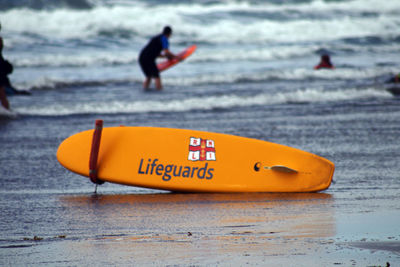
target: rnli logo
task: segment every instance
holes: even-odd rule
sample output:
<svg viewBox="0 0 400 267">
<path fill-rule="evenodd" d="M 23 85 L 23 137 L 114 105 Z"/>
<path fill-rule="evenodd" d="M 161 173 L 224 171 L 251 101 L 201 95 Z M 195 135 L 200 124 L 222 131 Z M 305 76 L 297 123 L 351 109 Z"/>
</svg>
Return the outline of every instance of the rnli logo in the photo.
<svg viewBox="0 0 400 267">
<path fill-rule="evenodd" d="M 216 161 L 216 157 L 215 144 L 213 140 L 204 139 L 200 138 L 192 137 L 190 139 L 189 149 L 188 160 L 193 161 Z"/>
</svg>

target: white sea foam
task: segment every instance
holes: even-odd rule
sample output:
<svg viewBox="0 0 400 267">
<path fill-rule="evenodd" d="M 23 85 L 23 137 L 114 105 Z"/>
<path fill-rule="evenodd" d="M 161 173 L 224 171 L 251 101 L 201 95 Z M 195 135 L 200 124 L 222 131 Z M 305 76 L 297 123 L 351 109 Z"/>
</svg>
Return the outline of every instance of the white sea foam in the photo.
<svg viewBox="0 0 400 267">
<path fill-rule="evenodd" d="M 48 53 L 44 54 L 24 53 L 11 54 L 8 58 L 16 68 L 45 67 L 75 67 L 100 66 L 136 65 L 139 53 L 138 49 L 126 50 L 112 51 L 108 50 L 81 51 L 71 54 L 65 53 Z M 277 60 L 293 59 L 306 56 L 315 57 L 315 52 L 321 47 L 315 44 L 306 45 L 292 45 L 271 46 L 247 47 L 229 47 L 222 49 L 215 48 L 211 49 L 199 45 L 195 54 L 185 61 L 196 63 L 197 62 L 233 62 L 242 61 L 263 62 Z M 385 53 L 397 53 L 398 47 L 394 45 L 381 45 L 377 46 L 368 46 L 357 48 L 357 53 L 372 53 L 376 54 Z M 341 44 L 343 45 L 337 45 L 331 50 L 350 50 L 355 48 L 349 45 Z M 177 47 L 172 47 L 173 52 L 179 51 Z"/>
<path fill-rule="evenodd" d="M 372 79 L 388 73 L 395 73 L 396 69 L 392 68 L 338 68 L 334 70 L 313 70 L 312 65 L 308 68 L 270 69 L 253 73 L 243 73 L 239 72 L 229 73 L 224 72 L 220 73 L 210 73 L 189 77 L 164 77 L 163 80 L 164 84 L 169 85 L 177 85 L 184 86 L 208 84 L 237 83 L 238 82 L 260 82 L 272 80 L 297 80 L 314 79 L 337 80 Z"/>
<path fill-rule="evenodd" d="M 75 67 L 100 66 L 136 65 L 139 53 L 137 49 L 130 50 L 108 51 L 110 50 L 81 51 L 71 54 L 65 53 L 48 53 L 44 54 L 24 53 L 11 54 L 8 58 L 16 68 L 45 67 Z M 303 45 L 284 45 L 272 47 L 271 46 L 247 47 L 229 47 L 222 49 L 214 48 L 211 50 L 200 45 L 195 54 L 185 61 L 194 63 L 199 62 L 234 62 L 241 61 L 264 62 L 276 60 L 294 59 L 301 57 L 315 57 L 315 52 L 321 47 L 315 44 L 305 46 Z M 394 45 L 382 45 L 378 46 L 367 46 L 358 48 L 356 53 L 372 53 L 376 54 L 385 53 L 397 53 L 398 47 Z M 354 48 L 349 45 L 341 44 L 343 45 L 337 45 L 331 50 L 350 50 Z M 179 51 L 177 47 L 172 47 L 173 52 Z"/>
<path fill-rule="evenodd" d="M 0 103 L 0 118 L 2 117 L 11 118 L 15 118 L 17 117 L 17 113 L 13 110 L 9 110 L 5 109 Z"/>
<path fill-rule="evenodd" d="M 400 2 L 396 0 L 387 0 L 384 5 L 378 0 L 360 0 L 341 2 L 329 2 L 317 0 L 311 3 L 279 5 L 261 2 L 256 4 L 244 2 L 229 1 L 225 3 L 205 5 L 196 4 L 148 5 L 138 2 L 128 5 L 98 5 L 94 8 L 89 10 L 70 10 L 66 9 L 44 10 L 16 9 L 0 12 L 4 31 L 8 33 L 25 33 L 50 38 L 75 38 L 82 39 L 91 38 L 105 31 L 112 32 L 118 30 L 124 30 L 134 32 L 140 41 L 144 41 L 152 34 L 159 32 L 164 24 L 172 24 L 176 28 L 174 41 L 185 41 L 189 39 L 199 42 L 226 43 L 266 43 L 274 41 L 285 42 L 292 42 L 322 40 L 332 40 L 341 38 L 391 34 L 396 33 L 400 20 L 399 15 L 393 11 L 400 9 Z M 240 19 L 240 13 L 248 12 L 261 15 L 265 12 L 297 12 L 311 13 L 331 12 L 329 19 L 319 18 L 302 18 L 294 20 L 285 20 L 281 21 L 268 18 L 268 14 L 257 19 L 250 17 Z M 365 16 L 359 14 L 369 12 L 377 15 Z"/>
<path fill-rule="evenodd" d="M 64 53 L 58 53 L 56 54 L 52 53 L 41 55 L 14 55 L 14 57 L 9 57 L 15 67 L 61 67 L 65 66 L 78 67 L 82 67 L 94 65 L 113 65 L 136 64 L 138 56 L 138 51 L 129 51 L 114 53 L 109 53 L 111 52 L 106 50 L 104 51 L 93 51 L 81 53 L 68 54 Z"/>
<path fill-rule="evenodd" d="M 157 101 L 147 101 L 127 102 L 123 101 L 103 102 L 78 103 L 74 104 L 69 103 L 46 106 L 17 107 L 15 111 L 19 114 L 24 115 L 57 116 L 61 116 L 77 114 L 100 114 L 135 113 L 158 112 L 183 112 L 193 110 L 227 109 L 236 107 L 257 106 L 270 105 L 288 103 L 307 103 L 340 101 L 356 99 L 377 98 L 387 98 L 392 97 L 390 93 L 372 88 L 360 90 L 358 89 L 353 89 L 341 91 L 327 91 L 320 89 L 314 89 L 298 90 L 294 92 L 271 94 L 260 94 L 252 96 L 242 96 L 233 94 L 220 96 L 200 97 L 194 97 L 181 100 Z"/>
<path fill-rule="evenodd" d="M 183 75 L 179 72 L 179 76 L 171 75 L 167 75 L 163 76 L 163 84 L 167 86 L 182 86 L 186 87 L 190 86 L 209 85 L 262 82 L 274 80 L 290 80 L 288 81 L 321 79 L 334 81 L 337 80 L 371 79 L 391 73 L 396 73 L 397 69 L 393 67 L 367 68 L 338 68 L 334 70 L 313 70 L 311 66 L 307 68 L 268 69 L 256 72 L 241 72 L 240 70 L 232 72 L 227 72 L 223 70 L 218 71 L 212 71 L 205 73 L 193 75 Z M 41 76 L 34 80 L 14 83 L 17 88 L 24 88 L 28 90 L 55 89 L 68 87 L 85 86 L 104 86 L 117 83 L 121 84 L 126 83 L 126 84 L 133 83 L 141 84 L 143 79 L 141 73 L 129 74 L 118 77 L 112 74 L 101 77 L 97 76 L 84 78 L 78 75 L 77 77 L 63 77 Z"/>
</svg>

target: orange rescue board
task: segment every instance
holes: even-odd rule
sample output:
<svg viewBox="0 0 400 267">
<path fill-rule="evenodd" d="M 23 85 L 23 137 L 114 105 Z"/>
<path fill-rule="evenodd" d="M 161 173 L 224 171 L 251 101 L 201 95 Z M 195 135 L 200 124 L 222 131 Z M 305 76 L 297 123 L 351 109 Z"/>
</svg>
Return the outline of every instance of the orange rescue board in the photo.
<svg viewBox="0 0 400 267">
<path fill-rule="evenodd" d="M 177 64 L 182 61 L 188 57 L 195 51 L 197 47 L 196 45 L 193 45 L 187 48 L 183 51 L 176 55 L 181 59 L 177 60 L 179 59 L 166 60 L 157 64 L 157 68 L 158 68 L 160 72 L 165 70 Z"/>
<path fill-rule="evenodd" d="M 334 170 L 334 164 L 328 160 L 319 156 L 293 148 L 277 144 L 259 140 L 224 134 L 180 129 L 145 127 L 111 127 L 102 129 L 102 134 L 97 163 L 97 174 L 99 180 L 114 183 L 142 187 L 174 191 L 195 192 L 312 192 L 324 190 L 330 186 Z M 94 130 L 90 130 L 73 135 L 62 142 L 58 149 L 57 156 L 59 162 L 66 168 L 73 172 L 89 177 L 89 161 Z"/>
</svg>

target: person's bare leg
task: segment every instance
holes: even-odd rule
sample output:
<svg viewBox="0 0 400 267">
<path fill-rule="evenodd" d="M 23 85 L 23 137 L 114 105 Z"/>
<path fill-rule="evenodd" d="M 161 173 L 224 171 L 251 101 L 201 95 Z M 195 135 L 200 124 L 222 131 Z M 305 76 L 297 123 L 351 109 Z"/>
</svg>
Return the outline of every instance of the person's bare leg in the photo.
<svg viewBox="0 0 400 267">
<path fill-rule="evenodd" d="M 157 90 L 162 90 L 163 89 L 161 81 L 161 78 L 159 77 L 157 78 L 155 78 L 155 85 Z"/>
<path fill-rule="evenodd" d="M 148 90 L 151 82 L 151 78 L 150 77 L 146 77 L 145 81 L 143 83 L 143 88 L 144 90 Z"/>
<path fill-rule="evenodd" d="M 5 87 L 1 86 L 0 87 L 0 100 L 2 105 L 5 109 L 9 109 L 9 103 L 7 99 L 5 91 Z"/>
</svg>

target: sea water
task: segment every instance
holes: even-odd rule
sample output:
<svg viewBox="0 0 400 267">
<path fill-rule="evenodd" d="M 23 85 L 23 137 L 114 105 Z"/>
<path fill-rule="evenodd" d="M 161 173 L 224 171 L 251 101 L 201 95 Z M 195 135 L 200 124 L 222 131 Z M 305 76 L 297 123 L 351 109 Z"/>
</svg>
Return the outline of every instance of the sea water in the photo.
<svg viewBox="0 0 400 267">
<path fill-rule="evenodd" d="M 272 262 L 279 264 L 319 264 L 306 258 L 321 254 L 320 261 L 327 265 L 360 263 L 382 265 L 386 262 L 400 262 L 398 254 L 386 251 L 381 254 L 348 248 L 351 242 L 399 242 L 400 200 L 400 98 L 388 92 L 385 81 L 400 70 L 400 2 L 396 0 L 336 0 L 211 1 L 203 0 L 183 1 L 83 0 L 29 1 L 0 1 L 1 35 L 4 39 L 3 56 L 13 64 L 14 71 L 10 78 L 15 87 L 31 91 L 31 96 L 9 96 L 12 113 L 0 108 L 0 265 L 96 265 L 96 259 L 101 259 L 100 265 L 156 264 L 221 265 Z M 334 183 L 324 193 L 303 196 L 300 200 L 291 195 L 274 195 L 217 197 L 212 195 L 166 195 L 156 191 L 110 184 L 99 186 L 97 196 L 92 194 L 95 187 L 86 179 L 63 169 L 56 160 L 56 150 L 61 141 L 74 133 L 93 128 L 95 119 L 103 119 L 106 126 L 149 126 L 182 128 L 231 134 L 275 142 L 308 151 L 327 158 L 335 163 Z M 162 73 L 163 91 L 142 91 L 143 77 L 137 59 L 141 49 L 151 37 L 159 33 L 166 24 L 174 28 L 169 50 L 176 53 L 193 44 L 198 46 L 197 51 L 183 63 Z M 324 53 L 329 53 L 336 69 L 314 71 L 313 67 Z M 331 258 L 317 247 L 326 248 Z M 156 261 L 160 254 L 167 260 Z"/>
</svg>

